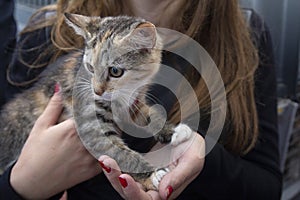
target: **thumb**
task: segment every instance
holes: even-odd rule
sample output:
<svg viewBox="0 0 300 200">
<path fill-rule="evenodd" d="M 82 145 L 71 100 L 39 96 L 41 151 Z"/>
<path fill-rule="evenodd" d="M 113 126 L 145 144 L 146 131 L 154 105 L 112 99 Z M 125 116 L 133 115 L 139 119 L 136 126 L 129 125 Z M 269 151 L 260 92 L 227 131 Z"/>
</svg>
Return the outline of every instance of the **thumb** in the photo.
<svg viewBox="0 0 300 200">
<path fill-rule="evenodd" d="M 205 147 L 205 142 L 203 138 L 199 134 L 195 134 L 192 140 L 191 145 L 181 157 L 177 160 L 177 164 L 171 172 L 165 175 L 159 185 L 159 190 L 161 197 L 166 198 L 172 196 L 172 198 L 176 197 L 185 189 L 187 185 L 191 182 L 199 175 L 202 170 L 204 165 Z"/>
<path fill-rule="evenodd" d="M 37 122 L 37 124 L 41 126 L 48 127 L 56 124 L 61 114 L 63 108 L 62 101 L 61 92 L 61 88 L 59 84 L 57 83 L 55 86 L 55 92 L 53 96 L 51 98 L 47 106 L 44 111 L 38 119 Z"/>
</svg>

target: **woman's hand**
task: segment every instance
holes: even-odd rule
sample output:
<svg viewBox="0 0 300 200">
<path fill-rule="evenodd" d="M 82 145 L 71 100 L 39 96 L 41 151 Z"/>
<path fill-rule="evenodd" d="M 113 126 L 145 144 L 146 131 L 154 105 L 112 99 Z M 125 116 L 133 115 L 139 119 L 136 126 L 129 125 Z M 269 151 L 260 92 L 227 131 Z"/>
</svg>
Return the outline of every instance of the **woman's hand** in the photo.
<svg viewBox="0 0 300 200">
<path fill-rule="evenodd" d="M 99 160 L 104 170 L 105 174 L 117 192 L 125 199 L 163 199 L 176 198 L 200 173 L 202 169 L 204 164 L 205 148 L 205 141 L 199 134 L 195 134 L 195 137 L 194 137 L 190 147 L 177 159 L 175 163 L 173 163 L 168 167 L 172 170 L 168 174 L 164 176 L 159 185 L 159 191 L 143 191 L 139 183 L 135 182 L 132 177 L 126 174 L 121 174 L 120 169 L 116 162 L 111 158 L 107 156 L 101 156 Z M 174 152 L 181 152 L 182 148 L 185 144 L 180 144 L 174 148 Z"/>
<path fill-rule="evenodd" d="M 76 132 L 75 125 L 72 119 L 67 120 L 61 123 L 56 125 L 58 119 L 62 111 L 61 98 L 60 94 L 56 93 L 51 99 L 43 114 L 38 118 L 23 148 L 18 160 L 12 170 L 10 180 L 12 186 L 22 197 L 30 199 L 45 199 L 81 182 L 86 180 L 98 174 L 101 170 L 97 160 L 89 154 L 82 144 Z"/>
<path fill-rule="evenodd" d="M 101 165 L 104 170 L 103 171 L 113 187 L 124 199 L 137 199 L 141 200 L 145 199 L 153 199 L 157 200 L 161 199 L 158 192 L 156 191 L 149 191 L 145 192 L 140 184 L 134 181 L 134 180 L 130 175 L 126 174 L 121 174 L 120 169 L 116 161 L 109 157 L 104 155 L 99 158 L 99 161 Z"/>
</svg>

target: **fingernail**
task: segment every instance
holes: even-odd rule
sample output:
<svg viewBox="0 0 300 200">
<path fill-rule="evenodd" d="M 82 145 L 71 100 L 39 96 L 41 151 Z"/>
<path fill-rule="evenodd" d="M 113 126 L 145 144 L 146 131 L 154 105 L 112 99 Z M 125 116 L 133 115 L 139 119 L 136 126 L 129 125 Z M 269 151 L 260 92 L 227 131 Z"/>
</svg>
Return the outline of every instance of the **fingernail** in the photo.
<svg viewBox="0 0 300 200">
<path fill-rule="evenodd" d="M 108 173 L 112 172 L 111 171 L 111 168 L 106 166 L 105 164 L 104 166 L 104 163 L 100 161 L 99 162 L 100 164 L 103 169 Z"/>
<path fill-rule="evenodd" d="M 60 85 L 61 84 L 57 83 L 56 82 L 54 92 L 57 93 L 59 93 L 61 89 Z"/>
<path fill-rule="evenodd" d="M 128 184 L 125 178 L 119 177 L 118 176 L 119 180 L 119 181 L 123 188 L 125 188 L 129 185 Z"/>
<path fill-rule="evenodd" d="M 168 200 L 171 195 L 173 191 L 173 190 L 172 186 L 168 186 L 167 189 L 167 198 Z"/>
</svg>

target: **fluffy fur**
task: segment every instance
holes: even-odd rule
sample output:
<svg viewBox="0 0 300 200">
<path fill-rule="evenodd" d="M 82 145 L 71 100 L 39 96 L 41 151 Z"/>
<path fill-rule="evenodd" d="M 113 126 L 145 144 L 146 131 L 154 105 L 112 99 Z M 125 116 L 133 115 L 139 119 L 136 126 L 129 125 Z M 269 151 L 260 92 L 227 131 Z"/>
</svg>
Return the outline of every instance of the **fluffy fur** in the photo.
<svg viewBox="0 0 300 200">
<path fill-rule="evenodd" d="M 1 113 L 0 128 L 0 170 L 5 170 L 12 162 L 16 160 L 26 139 L 36 120 L 43 111 L 52 95 L 55 83 L 60 83 L 65 107 L 61 120 L 74 116 L 77 124 L 78 133 L 86 148 L 97 158 L 104 154 L 110 156 L 116 160 L 122 171 L 129 173 L 147 189 L 157 189 L 159 181 L 168 170 L 164 169 L 157 169 L 149 164 L 140 154 L 128 148 L 120 137 L 122 133 L 121 125 L 127 127 L 133 122 L 140 126 L 155 125 L 149 128 L 154 131 L 158 127 L 162 127 L 154 137 L 158 141 L 164 143 L 171 142 L 175 145 L 188 138 L 191 132 L 188 126 L 187 137 L 178 137 L 180 131 L 173 135 L 176 126 L 166 123 L 160 113 L 148 106 L 145 99 L 148 84 L 159 69 L 161 58 L 161 46 L 159 37 L 154 26 L 143 19 L 123 16 L 102 18 L 98 17 L 89 17 L 72 14 L 66 14 L 66 23 L 74 29 L 75 33 L 83 37 L 86 45 L 84 49 L 72 52 L 60 58 L 46 69 L 37 83 L 30 89 L 19 95 L 5 106 Z M 184 125 L 180 124 L 176 127 L 179 131 Z M 139 131 L 134 126 L 133 131 Z M 139 88 L 134 92 L 132 88 Z"/>
</svg>

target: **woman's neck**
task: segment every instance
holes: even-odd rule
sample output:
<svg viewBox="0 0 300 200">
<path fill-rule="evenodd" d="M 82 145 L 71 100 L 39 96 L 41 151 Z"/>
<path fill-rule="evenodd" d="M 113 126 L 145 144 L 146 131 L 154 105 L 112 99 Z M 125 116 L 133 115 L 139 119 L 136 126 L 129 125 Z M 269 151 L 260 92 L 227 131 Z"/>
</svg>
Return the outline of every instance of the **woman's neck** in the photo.
<svg viewBox="0 0 300 200">
<path fill-rule="evenodd" d="M 178 18 L 178 16 L 182 11 L 185 0 L 124 0 L 125 11 L 126 13 L 124 14 L 132 14 L 135 16 L 141 17 L 151 22 L 157 26 L 168 28 L 173 28 L 173 26 Z"/>
</svg>

